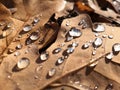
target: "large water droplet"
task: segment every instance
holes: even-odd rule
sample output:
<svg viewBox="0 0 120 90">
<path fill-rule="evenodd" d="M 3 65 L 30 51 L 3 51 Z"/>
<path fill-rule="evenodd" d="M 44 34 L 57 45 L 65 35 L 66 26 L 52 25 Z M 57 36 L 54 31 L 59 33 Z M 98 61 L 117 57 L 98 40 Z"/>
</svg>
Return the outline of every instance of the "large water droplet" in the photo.
<svg viewBox="0 0 120 90">
<path fill-rule="evenodd" d="M 17 63 L 17 65 L 18 69 L 22 69 L 27 67 L 30 63 L 30 60 L 28 58 L 24 57 L 20 59 Z"/>
<path fill-rule="evenodd" d="M 30 36 L 29 38 L 32 40 L 37 40 L 39 37 L 39 32 L 33 32 Z"/>
<path fill-rule="evenodd" d="M 54 68 L 50 69 L 48 72 L 48 76 L 51 77 L 55 75 L 56 71 L 56 69 Z"/>
<path fill-rule="evenodd" d="M 48 59 L 49 55 L 49 53 L 45 51 L 46 52 L 42 52 L 40 56 L 40 59 L 44 61 Z"/>
<path fill-rule="evenodd" d="M 105 30 L 105 29 L 104 25 L 100 24 L 94 24 L 93 27 L 93 31 L 98 32 L 104 32 Z"/>
<path fill-rule="evenodd" d="M 26 25 L 23 27 L 23 31 L 27 32 L 31 30 L 32 30 L 32 26 L 30 25 Z"/>
<path fill-rule="evenodd" d="M 117 43 L 113 45 L 113 51 L 116 52 L 120 52 L 120 43 Z"/>
<path fill-rule="evenodd" d="M 74 27 L 70 29 L 69 34 L 71 37 L 79 37 L 83 34 L 82 33 L 79 29 L 77 29 Z"/>
<path fill-rule="evenodd" d="M 100 37 L 98 37 L 94 40 L 93 45 L 94 43 L 94 47 L 98 47 L 102 45 L 103 41 Z"/>
</svg>

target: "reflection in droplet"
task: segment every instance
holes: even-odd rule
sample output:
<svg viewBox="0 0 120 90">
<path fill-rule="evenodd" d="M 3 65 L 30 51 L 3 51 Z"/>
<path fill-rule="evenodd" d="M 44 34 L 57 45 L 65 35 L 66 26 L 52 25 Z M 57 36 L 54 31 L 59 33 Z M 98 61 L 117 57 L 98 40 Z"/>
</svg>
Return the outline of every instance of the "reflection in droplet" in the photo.
<svg viewBox="0 0 120 90">
<path fill-rule="evenodd" d="M 120 52 L 120 43 L 117 43 L 113 45 L 113 51 L 116 52 Z"/>
<path fill-rule="evenodd" d="M 82 33 L 79 29 L 77 29 L 74 27 L 70 29 L 69 34 L 71 37 L 79 37 L 83 34 Z"/>
<path fill-rule="evenodd" d="M 56 70 L 57 69 L 53 68 L 49 70 L 48 73 L 49 77 L 51 77 L 55 75 L 56 71 Z"/>
<path fill-rule="evenodd" d="M 43 51 L 40 55 L 40 59 L 43 61 L 48 59 L 49 55 L 49 54 L 46 50 L 44 53 Z"/>
<path fill-rule="evenodd" d="M 98 47 L 102 45 L 103 41 L 100 37 L 97 37 L 93 43 L 94 45 L 94 47 Z"/>
<path fill-rule="evenodd" d="M 30 60 L 28 58 L 24 57 L 20 59 L 17 63 L 17 65 L 18 69 L 22 69 L 27 67 L 30 63 Z"/>
<path fill-rule="evenodd" d="M 23 31 L 27 32 L 31 30 L 32 30 L 32 26 L 30 25 L 26 25 L 23 27 Z"/>
<path fill-rule="evenodd" d="M 39 37 L 39 32 L 34 32 L 30 35 L 30 39 L 33 40 L 37 40 Z"/>
<path fill-rule="evenodd" d="M 93 27 L 93 31 L 98 32 L 104 32 L 105 30 L 105 29 L 104 25 L 100 24 L 96 23 L 98 24 L 94 24 Z"/>
</svg>

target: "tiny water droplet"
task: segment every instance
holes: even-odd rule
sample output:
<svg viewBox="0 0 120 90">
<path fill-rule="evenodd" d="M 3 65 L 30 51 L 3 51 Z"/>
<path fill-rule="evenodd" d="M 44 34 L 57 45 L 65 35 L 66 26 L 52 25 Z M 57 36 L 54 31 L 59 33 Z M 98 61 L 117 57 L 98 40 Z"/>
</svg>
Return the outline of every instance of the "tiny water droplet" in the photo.
<svg viewBox="0 0 120 90">
<path fill-rule="evenodd" d="M 120 52 L 120 43 L 115 43 L 113 46 L 113 51 L 116 52 Z"/>
<path fill-rule="evenodd" d="M 113 56 L 113 52 L 110 53 L 105 56 L 106 59 L 111 60 L 112 59 L 114 55 Z"/>
<path fill-rule="evenodd" d="M 92 55 L 96 55 L 96 50 L 93 50 L 92 53 Z"/>
<path fill-rule="evenodd" d="M 74 52 L 75 47 L 68 47 L 67 51 L 65 51 L 69 54 Z"/>
<path fill-rule="evenodd" d="M 95 38 L 94 43 L 93 41 L 94 47 L 98 47 L 102 45 L 103 41 L 100 37 L 96 37 L 98 38 Z"/>
<path fill-rule="evenodd" d="M 42 67 L 44 66 L 40 65 L 36 67 L 36 71 L 37 73 L 41 73 L 41 70 L 44 68 Z"/>
<path fill-rule="evenodd" d="M 73 40 L 73 37 L 69 36 L 67 36 L 66 40 L 67 42 Z"/>
<path fill-rule="evenodd" d="M 71 37 L 79 37 L 83 34 L 82 33 L 79 29 L 77 29 L 74 27 L 70 29 L 69 34 Z"/>
<path fill-rule="evenodd" d="M 110 39 L 113 39 L 113 35 L 108 35 L 109 40 Z"/>
<path fill-rule="evenodd" d="M 105 34 L 101 36 L 104 38 L 107 38 L 107 35 Z"/>
<path fill-rule="evenodd" d="M 53 68 L 49 70 L 48 73 L 49 77 L 53 77 L 55 75 L 56 71 L 56 70 L 57 69 Z"/>
<path fill-rule="evenodd" d="M 32 30 L 32 26 L 30 25 L 26 25 L 23 27 L 23 31 L 27 32 L 31 30 Z"/>
<path fill-rule="evenodd" d="M 78 42 L 73 42 L 72 45 L 72 47 L 77 47 L 78 46 Z"/>
<path fill-rule="evenodd" d="M 96 23 L 98 24 L 95 23 L 93 26 L 93 31 L 100 33 L 98 32 L 104 32 L 105 30 L 105 29 L 104 25 L 100 24 Z"/>
<path fill-rule="evenodd" d="M 57 60 L 57 64 L 59 65 L 63 63 L 64 62 L 64 58 L 63 57 L 59 57 Z"/>
<path fill-rule="evenodd" d="M 16 49 L 21 49 L 22 48 L 22 44 L 18 44 L 16 47 Z"/>
<path fill-rule="evenodd" d="M 62 49 L 61 48 L 57 48 L 52 52 L 55 53 L 59 53 Z"/>
<path fill-rule="evenodd" d="M 47 60 L 49 56 L 49 54 L 46 50 L 44 53 L 43 51 L 40 55 L 40 59 L 43 61 Z"/>
<path fill-rule="evenodd" d="M 95 62 L 89 65 L 91 67 L 95 67 L 98 63 L 98 61 Z"/>
<path fill-rule="evenodd" d="M 39 32 L 33 32 L 32 34 L 31 32 L 30 39 L 33 40 L 37 40 L 39 37 Z"/>
<path fill-rule="evenodd" d="M 17 65 L 18 69 L 22 69 L 27 67 L 30 63 L 30 60 L 28 58 L 24 57 L 20 59 L 17 63 Z"/>
<path fill-rule="evenodd" d="M 14 56 L 19 56 L 21 53 L 18 51 L 17 50 L 14 54 Z"/>
<path fill-rule="evenodd" d="M 90 44 L 91 43 L 87 43 L 83 44 L 82 48 L 83 46 L 83 49 L 85 49 L 89 48 Z"/>
</svg>

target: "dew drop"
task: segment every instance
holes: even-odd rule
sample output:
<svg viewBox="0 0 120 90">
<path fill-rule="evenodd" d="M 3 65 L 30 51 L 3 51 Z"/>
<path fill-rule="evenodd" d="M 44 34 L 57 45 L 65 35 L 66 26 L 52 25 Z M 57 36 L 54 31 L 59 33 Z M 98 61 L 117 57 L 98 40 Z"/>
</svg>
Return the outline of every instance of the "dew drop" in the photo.
<svg viewBox="0 0 120 90">
<path fill-rule="evenodd" d="M 72 45 L 72 47 L 77 47 L 78 46 L 78 42 L 73 42 Z"/>
<path fill-rule="evenodd" d="M 89 65 L 91 67 L 95 67 L 98 63 L 98 61 L 95 62 Z"/>
<path fill-rule="evenodd" d="M 22 48 L 22 44 L 18 44 L 16 47 L 16 49 L 21 49 Z"/>
<path fill-rule="evenodd" d="M 57 64 L 59 65 L 63 63 L 64 62 L 64 58 L 63 57 L 59 57 L 57 60 Z"/>
<path fill-rule="evenodd" d="M 48 73 L 49 77 L 53 77 L 55 75 L 56 71 L 56 70 L 57 69 L 53 68 L 49 70 Z"/>
<path fill-rule="evenodd" d="M 84 44 L 83 44 L 82 48 L 85 49 L 89 48 L 90 44 L 91 43 L 86 43 Z"/>
<path fill-rule="evenodd" d="M 18 69 L 22 69 L 27 67 L 30 63 L 30 60 L 28 58 L 24 57 L 20 59 L 17 63 L 17 65 Z"/>
<path fill-rule="evenodd" d="M 110 39 L 113 39 L 113 35 L 108 35 L 109 40 Z"/>
<path fill-rule="evenodd" d="M 33 40 L 37 40 L 39 37 L 39 32 L 34 32 L 30 35 L 30 39 Z"/>
<path fill-rule="evenodd" d="M 120 52 L 120 43 L 117 43 L 113 45 L 113 51 L 116 52 Z"/>
<path fill-rule="evenodd" d="M 105 30 L 105 29 L 104 25 L 100 24 L 94 24 L 93 27 L 93 31 L 100 33 L 98 32 L 104 32 Z"/>
<path fill-rule="evenodd" d="M 73 40 L 73 37 L 69 36 L 67 36 L 66 40 L 67 42 Z"/>
<path fill-rule="evenodd" d="M 31 30 L 32 30 L 32 26 L 30 25 L 26 25 L 23 27 L 23 31 L 27 32 Z"/>
<path fill-rule="evenodd" d="M 96 55 L 96 50 L 93 50 L 92 53 L 92 55 Z"/>
<path fill-rule="evenodd" d="M 113 52 L 110 53 L 105 56 L 106 59 L 111 60 L 112 59 L 114 55 L 113 56 Z"/>
<path fill-rule="evenodd" d="M 17 50 L 14 54 L 14 56 L 19 56 L 21 53 L 18 51 Z"/>
<path fill-rule="evenodd" d="M 102 45 L 103 41 L 100 37 L 97 37 L 94 41 L 93 43 L 94 47 L 98 47 Z"/>
<path fill-rule="evenodd" d="M 67 51 L 65 51 L 69 54 L 74 52 L 75 47 L 68 47 Z"/>
<path fill-rule="evenodd" d="M 35 25 L 41 20 L 37 17 L 35 17 L 32 23 L 34 25 Z"/>
<path fill-rule="evenodd" d="M 40 73 L 43 68 L 43 67 L 44 66 L 41 65 L 37 66 L 35 71 L 38 73 Z"/>
<path fill-rule="evenodd" d="M 62 49 L 61 48 L 57 48 L 52 52 L 55 53 L 59 53 Z"/>
<path fill-rule="evenodd" d="M 43 61 L 47 60 L 49 56 L 49 53 L 45 51 L 46 52 L 42 52 L 40 55 L 40 59 Z"/>
<path fill-rule="evenodd" d="M 79 29 L 77 29 L 74 27 L 70 29 L 69 34 L 71 37 L 79 37 L 83 34 L 82 33 Z"/>
</svg>

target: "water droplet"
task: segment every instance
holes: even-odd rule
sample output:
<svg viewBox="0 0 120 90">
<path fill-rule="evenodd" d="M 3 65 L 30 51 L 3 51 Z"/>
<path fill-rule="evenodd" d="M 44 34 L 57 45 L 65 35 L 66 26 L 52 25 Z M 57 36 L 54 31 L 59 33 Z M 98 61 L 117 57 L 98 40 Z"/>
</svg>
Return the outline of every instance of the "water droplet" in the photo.
<svg viewBox="0 0 120 90">
<path fill-rule="evenodd" d="M 93 27 L 93 31 L 100 33 L 98 32 L 104 32 L 105 30 L 105 29 L 104 25 L 100 24 L 94 24 Z"/>
<path fill-rule="evenodd" d="M 85 20 L 83 19 L 77 24 L 80 25 L 81 25 L 85 23 Z"/>
<path fill-rule="evenodd" d="M 71 37 L 79 37 L 83 34 L 82 33 L 79 29 L 77 29 L 74 27 L 70 29 L 69 34 Z"/>
<path fill-rule="evenodd" d="M 16 50 L 12 49 L 8 49 L 8 54 L 10 54 L 14 52 Z"/>
<path fill-rule="evenodd" d="M 30 35 L 30 39 L 33 40 L 37 40 L 39 37 L 39 32 L 34 32 Z"/>
<path fill-rule="evenodd" d="M 30 25 L 26 25 L 23 27 L 23 31 L 27 32 L 31 30 L 32 30 L 32 26 Z"/>
<path fill-rule="evenodd" d="M 65 46 L 65 43 L 62 43 L 58 46 L 62 47 Z"/>
<path fill-rule="evenodd" d="M 96 85 L 95 84 L 94 90 L 98 90 L 98 86 Z"/>
<path fill-rule="evenodd" d="M 82 29 L 84 29 L 88 27 L 88 24 L 86 23 L 84 23 L 82 27 Z"/>
<path fill-rule="evenodd" d="M 41 70 L 44 68 L 42 67 L 44 66 L 40 65 L 36 67 L 36 71 L 37 73 L 41 73 Z"/>
<path fill-rule="evenodd" d="M 107 38 L 107 35 L 105 34 L 101 36 L 104 38 Z"/>
<path fill-rule="evenodd" d="M 66 40 L 67 42 L 73 40 L 73 37 L 69 36 L 67 36 Z"/>
<path fill-rule="evenodd" d="M 67 51 L 65 51 L 69 54 L 74 52 L 75 47 L 68 47 Z"/>
<path fill-rule="evenodd" d="M 17 50 L 14 54 L 14 56 L 19 56 L 21 53 L 18 51 Z"/>
<path fill-rule="evenodd" d="M 35 25 L 41 20 L 37 17 L 35 17 L 32 23 L 34 25 Z"/>
<path fill-rule="evenodd" d="M 49 70 L 48 73 L 49 77 L 51 77 L 55 75 L 56 71 L 56 70 L 57 69 L 53 68 Z"/>
<path fill-rule="evenodd" d="M 16 49 L 21 49 L 22 48 L 22 44 L 18 44 L 16 47 Z"/>
<path fill-rule="evenodd" d="M 57 60 L 57 64 L 59 65 L 63 63 L 64 62 L 64 58 L 63 57 L 59 57 Z"/>
<path fill-rule="evenodd" d="M 113 45 L 113 51 L 116 52 L 120 52 L 120 43 L 117 43 Z"/>
<path fill-rule="evenodd" d="M 105 90 L 112 90 L 113 88 L 113 84 L 112 83 L 108 84 L 108 85 Z"/>
<path fill-rule="evenodd" d="M 108 35 L 109 40 L 110 39 L 113 39 L 113 35 Z"/>
<path fill-rule="evenodd" d="M 10 79 L 12 77 L 9 75 L 6 77 Z"/>
<path fill-rule="evenodd" d="M 94 43 L 93 41 L 94 47 L 98 47 L 102 45 L 103 41 L 100 37 L 96 37 L 98 38 L 95 38 Z"/>
<path fill-rule="evenodd" d="M 96 55 L 96 50 L 93 50 L 92 53 L 92 55 Z"/>
<path fill-rule="evenodd" d="M 72 47 L 77 47 L 78 46 L 78 42 L 73 42 L 72 45 Z"/>
<path fill-rule="evenodd" d="M 95 37 L 98 37 L 100 35 L 97 33 L 95 33 Z"/>
<path fill-rule="evenodd" d="M 40 56 L 40 59 L 43 61 L 48 59 L 49 55 L 49 53 L 45 51 L 46 52 L 42 52 Z"/>
<path fill-rule="evenodd" d="M 84 44 L 83 44 L 82 48 L 85 49 L 89 48 L 90 44 L 91 43 L 86 43 Z"/>
<path fill-rule="evenodd" d="M 66 26 L 69 26 L 70 25 L 70 21 L 68 21 L 70 20 L 66 21 Z"/>
<path fill-rule="evenodd" d="M 17 65 L 18 69 L 22 69 L 27 67 L 30 63 L 30 60 L 28 58 L 24 57 L 20 59 L 17 63 Z"/>
<path fill-rule="evenodd" d="M 61 48 L 57 48 L 52 52 L 55 53 L 59 53 L 62 49 Z"/>
<path fill-rule="evenodd" d="M 32 43 L 32 40 L 31 39 L 27 39 L 26 44 L 28 45 Z"/>
<path fill-rule="evenodd" d="M 110 53 L 105 56 L 106 59 L 111 60 L 112 59 L 114 55 L 113 56 L 113 52 Z"/>
<path fill-rule="evenodd" d="M 13 32 L 12 28 L 11 30 L 7 30 L 3 31 L 2 35 L 3 37 L 7 37 L 9 35 Z"/>
<path fill-rule="evenodd" d="M 98 63 L 98 61 L 95 62 L 89 65 L 91 67 L 95 67 Z"/>
</svg>

